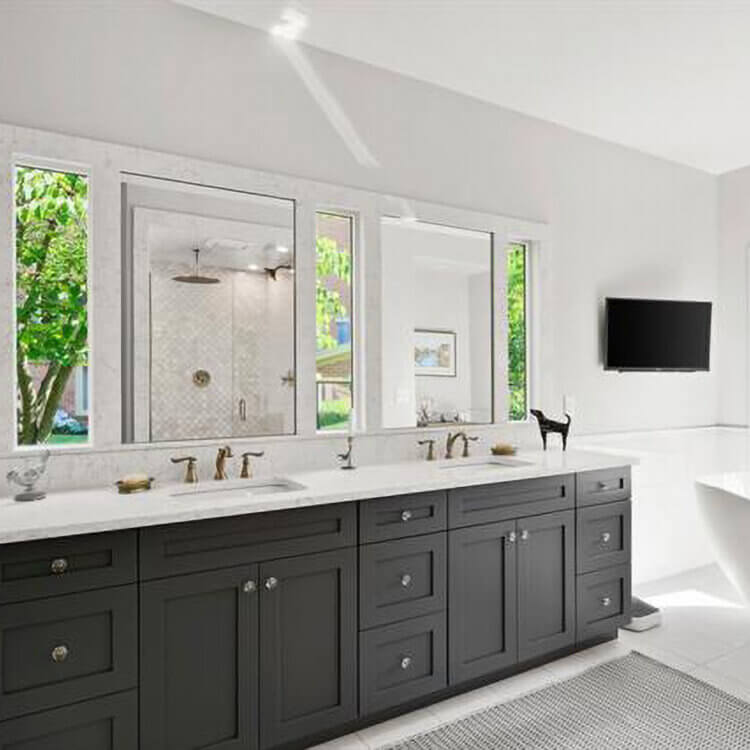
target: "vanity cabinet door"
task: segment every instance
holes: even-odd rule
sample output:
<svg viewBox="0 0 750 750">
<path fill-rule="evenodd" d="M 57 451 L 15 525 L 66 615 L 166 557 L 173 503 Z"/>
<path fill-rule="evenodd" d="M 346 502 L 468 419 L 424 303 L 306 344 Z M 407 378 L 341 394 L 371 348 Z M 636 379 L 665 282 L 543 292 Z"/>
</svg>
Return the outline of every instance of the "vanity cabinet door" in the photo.
<svg viewBox="0 0 750 750">
<path fill-rule="evenodd" d="M 565 511 L 518 520 L 517 524 L 518 584 L 519 660 L 523 661 L 546 654 L 573 644 L 575 640 L 575 515 L 573 511 Z"/>
<path fill-rule="evenodd" d="M 356 548 L 349 548 L 330 552 L 313 554 L 261 564 L 260 664 L 261 668 L 261 748 L 270 748 L 304 738 L 346 723 L 356 717 L 357 693 Z"/>
<path fill-rule="evenodd" d="M 141 681 L 140 699 L 141 750 L 253 750 L 258 744 L 258 619 L 259 603 L 257 566 L 250 565 L 144 583 L 141 589 Z"/>
<path fill-rule="evenodd" d="M 517 600 L 516 521 L 509 521 L 449 531 L 449 683 L 453 685 L 507 668 L 517 662 Z"/>
</svg>

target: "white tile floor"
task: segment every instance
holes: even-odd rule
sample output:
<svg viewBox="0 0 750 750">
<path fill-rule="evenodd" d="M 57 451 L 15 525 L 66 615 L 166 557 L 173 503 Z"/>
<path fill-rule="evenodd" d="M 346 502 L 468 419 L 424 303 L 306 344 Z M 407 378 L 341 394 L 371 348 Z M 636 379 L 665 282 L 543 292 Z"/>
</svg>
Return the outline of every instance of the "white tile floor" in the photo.
<svg viewBox="0 0 750 750">
<path fill-rule="evenodd" d="M 315 750 L 371 750 L 456 719 L 466 714 L 537 689 L 557 680 L 566 679 L 595 664 L 625 654 L 634 649 L 690 674 L 750 702 L 750 612 L 718 568 L 712 566 L 638 587 L 635 593 L 663 609 L 663 625 L 645 633 L 620 632 L 619 640 L 574 655 L 517 676 L 444 701 L 319 746 Z"/>
</svg>

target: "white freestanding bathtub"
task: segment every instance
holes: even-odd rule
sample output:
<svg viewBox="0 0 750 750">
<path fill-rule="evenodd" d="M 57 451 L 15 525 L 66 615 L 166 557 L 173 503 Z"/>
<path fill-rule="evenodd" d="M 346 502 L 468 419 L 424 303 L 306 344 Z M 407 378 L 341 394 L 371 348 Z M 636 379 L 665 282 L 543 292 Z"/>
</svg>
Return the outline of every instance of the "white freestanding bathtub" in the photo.
<svg viewBox="0 0 750 750">
<path fill-rule="evenodd" d="M 717 559 L 724 572 L 750 605 L 750 472 L 734 472 L 702 478 L 696 481 L 696 486 L 699 508 L 714 544 Z"/>
</svg>

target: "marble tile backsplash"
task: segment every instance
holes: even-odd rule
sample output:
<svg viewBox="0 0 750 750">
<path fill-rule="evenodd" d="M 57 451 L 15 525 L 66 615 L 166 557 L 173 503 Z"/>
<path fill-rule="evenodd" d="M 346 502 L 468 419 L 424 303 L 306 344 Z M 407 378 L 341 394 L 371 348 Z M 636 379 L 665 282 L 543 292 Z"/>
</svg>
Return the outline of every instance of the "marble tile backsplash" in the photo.
<svg viewBox="0 0 750 750">
<path fill-rule="evenodd" d="M 192 455 L 197 457 L 200 481 L 212 480 L 218 442 L 209 444 L 186 444 L 181 446 L 135 445 L 116 450 L 57 449 L 51 456 L 45 481 L 47 491 L 108 486 L 126 474 L 144 472 L 161 483 L 181 481 L 185 465 L 172 465 L 168 459 L 172 456 Z M 265 450 L 265 456 L 253 462 L 255 476 L 268 476 L 338 467 L 336 454 L 346 449 L 345 435 L 308 438 L 227 439 L 236 457 L 229 461 L 230 476 L 238 476 L 241 462 L 239 455 L 245 450 Z M 354 456 L 356 466 L 424 459 L 424 448 L 417 445 L 417 440 L 428 437 L 426 431 L 416 431 L 406 433 L 355 435 Z M 477 456 L 489 453 L 489 447 L 497 441 L 510 442 L 525 448 L 539 448 L 540 444 L 536 424 L 493 425 L 470 427 L 468 433 L 480 436 L 480 442 L 472 447 L 472 454 Z M 8 471 L 25 460 L 24 453 L 0 459 L 0 497 L 8 496 L 11 492 L 4 478 Z M 436 441 L 437 455 L 441 457 L 448 429 L 428 432 Z M 555 444 L 550 449 L 559 449 Z"/>
</svg>

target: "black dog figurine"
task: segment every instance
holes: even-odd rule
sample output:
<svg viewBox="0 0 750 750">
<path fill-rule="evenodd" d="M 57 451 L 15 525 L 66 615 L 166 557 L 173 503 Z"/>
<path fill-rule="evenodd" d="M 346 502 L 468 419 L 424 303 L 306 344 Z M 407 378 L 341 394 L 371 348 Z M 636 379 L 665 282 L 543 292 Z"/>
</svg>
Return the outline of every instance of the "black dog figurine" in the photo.
<svg viewBox="0 0 750 750">
<path fill-rule="evenodd" d="M 563 452 L 566 450 L 568 433 L 571 425 L 571 416 L 566 413 L 567 422 L 563 422 L 557 421 L 547 418 L 541 410 L 535 409 L 530 409 L 531 414 L 537 419 L 545 451 L 547 448 L 547 437 L 548 433 L 560 433 L 562 437 Z"/>
</svg>

